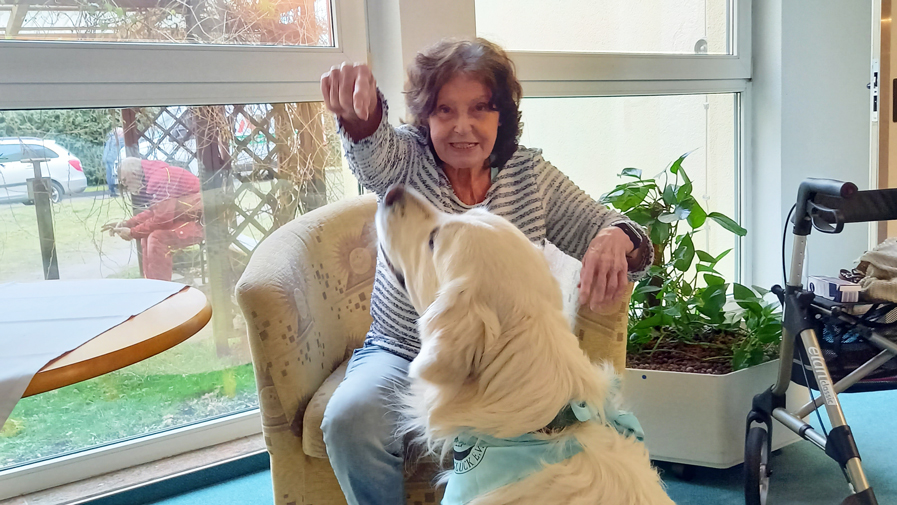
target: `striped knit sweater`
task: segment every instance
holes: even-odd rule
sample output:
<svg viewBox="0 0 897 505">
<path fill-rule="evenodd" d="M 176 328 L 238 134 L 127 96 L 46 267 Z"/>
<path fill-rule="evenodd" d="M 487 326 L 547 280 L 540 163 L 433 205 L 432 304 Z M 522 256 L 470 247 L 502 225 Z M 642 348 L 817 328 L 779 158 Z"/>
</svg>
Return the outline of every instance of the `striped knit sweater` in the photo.
<svg viewBox="0 0 897 505">
<path fill-rule="evenodd" d="M 569 255 L 581 260 L 589 245 L 600 229 L 629 219 L 597 203 L 556 168 L 544 160 L 540 150 L 521 147 L 500 170 L 493 169 L 491 185 L 481 206 L 513 223 L 533 242 L 541 244 L 547 240 Z M 455 194 L 447 177 L 436 162 L 427 140 L 415 127 L 404 125 L 394 129 L 387 121 L 387 106 L 381 95 L 383 113 L 380 125 L 372 135 L 356 142 L 340 127 L 340 134 L 350 168 L 362 185 L 382 198 L 391 185 L 401 182 L 419 192 L 436 207 L 447 213 L 462 213 L 473 207 L 461 202 Z M 364 345 L 375 345 L 411 361 L 419 353 L 420 343 L 416 324 L 419 317 L 402 288 L 387 268 L 382 256 L 378 254 L 371 304 L 372 323 Z M 634 280 L 643 275 L 653 259 L 653 249 L 647 247 L 641 264 L 629 272 L 629 279 Z"/>
</svg>

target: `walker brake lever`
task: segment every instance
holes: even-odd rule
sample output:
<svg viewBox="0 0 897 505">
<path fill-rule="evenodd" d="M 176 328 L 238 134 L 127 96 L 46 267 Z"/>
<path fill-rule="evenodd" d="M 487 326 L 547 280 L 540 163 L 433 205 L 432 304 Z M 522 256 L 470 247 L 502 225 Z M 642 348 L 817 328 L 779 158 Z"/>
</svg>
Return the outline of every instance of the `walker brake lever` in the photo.
<svg viewBox="0 0 897 505">
<path fill-rule="evenodd" d="M 843 215 L 840 209 L 832 209 L 818 204 L 812 201 L 807 201 L 808 214 L 811 219 L 814 228 L 821 232 L 831 234 L 836 234 L 842 231 L 844 226 Z"/>
</svg>

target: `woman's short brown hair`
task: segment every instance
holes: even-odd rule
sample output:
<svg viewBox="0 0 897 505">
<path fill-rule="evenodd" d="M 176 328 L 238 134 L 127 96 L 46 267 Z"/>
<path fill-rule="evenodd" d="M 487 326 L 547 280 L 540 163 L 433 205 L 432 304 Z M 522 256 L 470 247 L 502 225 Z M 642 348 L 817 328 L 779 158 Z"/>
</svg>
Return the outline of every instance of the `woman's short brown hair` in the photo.
<svg viewBox="0 0 897 505">
<path fill-rule="evenodd" d="M 437 97 L 441 87 L 458 74 L 465 74 L 479 80 L 491 90 L 491 104 L 499 113 L 499 126 L 495 144 L 489 159 L 490 167 L 502 167 L 516 151 L 522 127 L 519 105 L 523 90 L 516 76 L 514 64 L 502 48 L 482 38 L 476 38 L 471 40 L 461 40 L 445 39 L 418 53 L 408 70 L 408 80 L 405 94 L 407 106 L 411 116 L 411 124 L 418 127 L 429 140 L 429 117 L 435 109 Z"/>
</svg>

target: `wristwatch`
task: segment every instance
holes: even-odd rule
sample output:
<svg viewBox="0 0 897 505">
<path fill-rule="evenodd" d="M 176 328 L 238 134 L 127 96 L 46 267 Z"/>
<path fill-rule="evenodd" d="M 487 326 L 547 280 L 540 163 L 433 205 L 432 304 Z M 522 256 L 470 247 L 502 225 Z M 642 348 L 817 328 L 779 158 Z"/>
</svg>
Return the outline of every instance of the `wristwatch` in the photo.
<svg viewBox="0 0 897 505">
<path fill-rule="evenodd" d="M 633 246 L 633 252 L 639 249 L 642 243 L 642 235 L 636 226 L 628 222 L 619 222 L 612 225 L 619 228 L 628 236 L 634 247 Z"/>
</svg>

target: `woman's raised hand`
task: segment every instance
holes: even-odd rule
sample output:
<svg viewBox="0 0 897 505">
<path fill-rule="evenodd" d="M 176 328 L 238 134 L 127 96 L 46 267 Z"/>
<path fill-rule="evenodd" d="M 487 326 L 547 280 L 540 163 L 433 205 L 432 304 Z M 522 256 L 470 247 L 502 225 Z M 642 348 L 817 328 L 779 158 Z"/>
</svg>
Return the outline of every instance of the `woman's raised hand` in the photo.
<svg viewBox="0 0 897 505">
<path fill-rule="evenodd" d="M 380 117 L 374 117 L 378 107 L 377 85 L 370 69 L 366 64 L 352 64 L 343 62 L 339 67 L 335 66 L 321 77 L 321 88 L 325 107 L 334 113 L 345 123 L 366 123 Z"/>
</svg>

